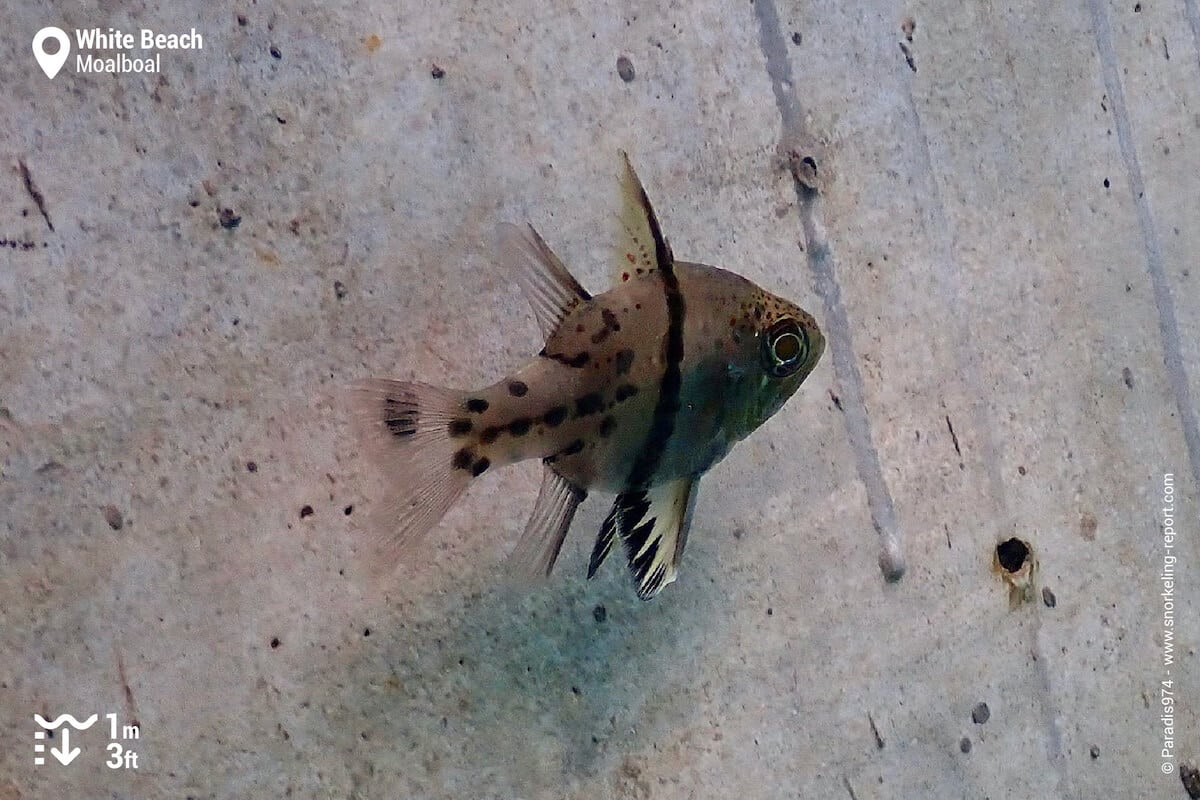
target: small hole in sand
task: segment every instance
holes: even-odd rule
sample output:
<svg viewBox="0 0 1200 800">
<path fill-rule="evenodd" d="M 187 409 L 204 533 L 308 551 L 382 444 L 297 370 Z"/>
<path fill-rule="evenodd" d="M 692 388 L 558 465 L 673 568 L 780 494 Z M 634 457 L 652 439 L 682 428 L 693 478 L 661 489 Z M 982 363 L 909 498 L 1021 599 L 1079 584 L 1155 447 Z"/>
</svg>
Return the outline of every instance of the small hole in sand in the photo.
<svg viewBox="0 0 1200 800">
<path fill-rule="evenodd" d="M 996 550 L 997 559 L 1001 567 L 1011 573 L 1016 573 L 1022 568 L 1030 552 L 1029 546 L 1021 540 L 1014 537 L 998 544 Z"/>
</svg>

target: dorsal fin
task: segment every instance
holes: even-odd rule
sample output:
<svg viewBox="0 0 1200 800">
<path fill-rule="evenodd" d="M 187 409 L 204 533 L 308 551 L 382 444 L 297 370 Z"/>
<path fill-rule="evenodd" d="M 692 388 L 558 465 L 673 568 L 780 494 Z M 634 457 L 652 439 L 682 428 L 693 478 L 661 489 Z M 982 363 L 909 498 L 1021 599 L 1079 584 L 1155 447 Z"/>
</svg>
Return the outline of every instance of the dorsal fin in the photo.
<svg viewBox="0 0 1200 800">
<path fill-rule="evenodd" d="M 678 562 L 685 546 L 695 501 L 698 477 L 685 477 L 646 489 L 631 489 L 620 494 L 603 524 L 589 563 L 588 578 L 592 577 L 610 551 L 618 535 L 622 541 L 638 595 L 643 600 L 650 600 L 664 587 L 676 579 Z"/>
<path fill-rule="evenodd" d="M 620 283 L 642 274 L 647 274 L 660 269 L 671 270 L 673 257 L 669 244 L 663 235 L 656 215 L 647 194 L 634 169 L 626 152 L 620 150 L 623 166 L 620 184 L 621 204 L 619 219 L 620 232 L 615 264 L 615 283 Z"/>
<path fill-rule="evenodd" d="M 548 339 L 557 329 L 563 318 L 580 303 L 591 299 L 591 295 L 581 286 L 531 225 L 520 227 L 505 222 L 497 227 L 497 240 L 502 259 L 512 269 L 527 299 L 530 303 L 543 336 Z"/>
</svg>

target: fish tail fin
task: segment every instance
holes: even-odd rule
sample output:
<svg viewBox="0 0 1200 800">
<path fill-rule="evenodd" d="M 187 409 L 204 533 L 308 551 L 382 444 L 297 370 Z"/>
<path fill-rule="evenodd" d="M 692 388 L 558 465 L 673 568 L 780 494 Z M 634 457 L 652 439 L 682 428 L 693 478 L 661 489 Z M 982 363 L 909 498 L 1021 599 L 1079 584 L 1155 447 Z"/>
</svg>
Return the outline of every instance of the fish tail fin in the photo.
<svg viewBox="0 0 1200 800">
<path fill-rule="evenodd" d="M 486 463 L 472 452 L 469 421 L 464 419 L 464 392 L 426 384 L 372 378 L 349 385 L 347 398 L 363 453 L 376 467 L 388 488 L 368 517 L 368 569 L 376 578 L 390 574 L 410 549 L 438 523 Z"/>
</svg>

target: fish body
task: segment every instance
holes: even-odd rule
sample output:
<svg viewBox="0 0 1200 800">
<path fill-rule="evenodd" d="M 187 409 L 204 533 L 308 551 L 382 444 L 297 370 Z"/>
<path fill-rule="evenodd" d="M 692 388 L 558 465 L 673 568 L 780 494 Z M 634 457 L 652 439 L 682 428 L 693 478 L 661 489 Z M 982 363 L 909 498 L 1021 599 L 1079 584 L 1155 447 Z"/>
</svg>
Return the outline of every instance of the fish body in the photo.
<svg viewBox="0 0 1200 800">
<path fill-rule="evenodd" d="M 521 369 L 490 386 L 469 393 L 395 381 L 367 381 L 357 385 L 359 419 L 365 429 L 364 441 L 396 483 L 397 491 L 376 516 L 385 568 L 400 558 L 404 548 L 434 525 L 473 479 L 492 469 L 536 457 L 545 463 L 542 490 L 513 559 L 526 573 L 549 574 L 577 507 L 592 489 L 619 495 L 600 532 L 588 567 L 591 578 L 619 538 L 623 545 L 639 596 L 648 600 L 674 579 L 689 527 L 699 478 L 783 405 L 813 369 L 825 344 L 814 318 L 799 307 L 724 269 L 675 260 L 643 188 L 626 158 L 623 183 L 622 240 L 614 288 L 593 298 L 579 285 L 533 228 L 501 227 L 501 252 L 514 268 L 546 338 L 544 349 Z"/>
</svg>

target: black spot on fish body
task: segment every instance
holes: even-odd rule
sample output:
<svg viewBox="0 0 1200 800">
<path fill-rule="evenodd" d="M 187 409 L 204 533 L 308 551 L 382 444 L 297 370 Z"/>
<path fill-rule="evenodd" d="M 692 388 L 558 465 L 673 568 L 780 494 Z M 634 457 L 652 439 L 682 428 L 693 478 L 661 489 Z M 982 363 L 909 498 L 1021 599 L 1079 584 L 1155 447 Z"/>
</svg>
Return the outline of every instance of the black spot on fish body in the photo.
<svg viewBox="0 0 1200 800">
<path fill-rule="evenodd" d="M 560 353 L 549 353 L 543 349 L 539 354 L 543 357 L 549 358 L 572 368 L 582 368 L 589 362 L 591 358 L 590 354 L 586 351 L 579 352 L 574 356 L 570 356 Z"/>
<path fill-rule="evenodd" d="M 528 392 L 528 387 L 524 382 L 515 380 L 508 383 L 508 390 L 511 395 L 515 397 L 524 397 Z"/>
<path fill-rule="evenodd" d="M 603 418 L 599 428 L 599 435 L 604 438 L 608 438 L 616 427 L 616 419 L 610 415 Z"/>
<path fill-rule="evenodd" d="M 638 389 L 635 385 L 629 384 L 622 384 L 617 387 L 614 395 L 617 402 L 622 402 L 638 394 Z"/>
<path fill-rule="evenodd" d="M 532 419 L 525 417 L 512 420 L 508 426 L 509 432 L 514 436 L 522 436 L 528 433 L 532 424 Z"/>
<path fill-rule="evenodd" d="M 561 458 L 576 455 L 584 450 L 584 443 L 581 439 L 577 439 L 569 443 L 566 447 L 550 456 L 543 459 L 544 463 L 548 464 L 552 464 Z"/>
<path fill-rule="evenodd" d="M 473 413 L 482 413 L 487 411 L 489 407 L 489 404 L 487 400 L 482 398 L 471 398 L 467 400 L 465 405 L 467 410 Z"/>
<path fill-rule="evenodd" d="M 561 450 L 543 459 L 544 464 L 553 464 L 561 458 L 576 455 L 584 450 L 584 442 L 580 439 L 574 440 Z"/>
<path fill-rule="evenodd" d="M 616 375 L 625 375 L 630 371 L 635 357 L 634 351 L 630 349 L 622 349 L 616 353 L 615 363 Z"/>
<path fill-rule="evenodd" d="M 490 460 L 485 457 L 480 457 L 474 464 L 471 469 L 473 477 L 477 477 L 483 474 L 490 466 Z"/>
<path fill-rule="evenodd" d="M 470 433 L 473 429 L 473 425 L 471 421 L 467 419 L 453 419 L 448 424 L 448 433 L 453 437 L 461 437 Z"/>
<path fill-rule="evenodd" d="M 594 344 L 599 344 L 606 340 L 611 331 L 607 326 L 598 331 L 590 337 L 590 341 Z"/>
<path fill-rule="evenodd" d="M 452 465 L 457 469 L 461 469 L 465 470 L 470 468 L 473 460 L 472 454 L 469 449 L 463 448 L 456 452 L 452 460 Z"/>
<path fill-rule="evenodd" d="M 496 441 L 500 434 L 502 429 L 495 426 L 489 426 L 482 431 L 480 435 L 480 442 L 484 444 L 490 444 Z"/>
<path fill-rule="evenodd" d="M 575 417 L 583 417 L 598 413 L 604 409 L 604 403 L 602 395 L 597 392 L 593 392 L 575 399 Z"/>
<path fill-rule="evenodd" d="M 543 416 L 543 420 L 548 427 L 556 427 L 566 420 L 568 413 L 566 406 L 556 406 L 547 411 Z"/>
<path fill-rule="evenodd" d="M 617 318 L 616 314 L 609 309 L 602 309 L 602 318 L 605 324 L 605 326 L 615 332 L 619 332 L 621 327 Z"/>
</svg>

